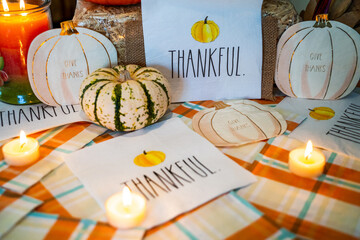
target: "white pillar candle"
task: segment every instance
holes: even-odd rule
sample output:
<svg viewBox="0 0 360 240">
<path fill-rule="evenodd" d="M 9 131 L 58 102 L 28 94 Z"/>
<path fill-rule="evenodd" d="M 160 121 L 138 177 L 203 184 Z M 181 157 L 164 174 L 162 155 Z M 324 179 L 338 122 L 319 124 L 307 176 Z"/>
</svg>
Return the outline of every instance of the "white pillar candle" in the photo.
<svg viewBox="0 0 360 240">
<path fill-rule="evenodd" d="M 291 151 L 289 155 L 289 168 L 291 172 L 297 175 L 304 177 L 311 178 L 315 178 L 321 175 L 323 171 L 325 164 L 325 156 L 319 151 L 313 150 L 311 141 L 309 141 L 306 148 L 299 148 Z"/>
<path fill-rule="evenodd" d="M 122 192 L 113 195 L 107 200 L 105 204 L 106 214 L 108 221 L 111 225 L 117 228 L 126 229 L 131 228 L 137 226 L 142 222 L 145 217 L 146 211 L 146 202 L 145 198 L 141 195 L 136 193 L 132 193 L 129 188 L 125 186 Z"/>
<path fill-rule="evenodd" d="M 36 139 L 29 137 L 27 137 L 23 131 L 20 132 L 20 137 L 9 142 L 4 145 L 2 149 L 4 157 L 5 162 L 10 165 L 15 166 L 24 166 L 32 163 L 38 159 L 39 157 L 39 143 Z"/>
</svg>

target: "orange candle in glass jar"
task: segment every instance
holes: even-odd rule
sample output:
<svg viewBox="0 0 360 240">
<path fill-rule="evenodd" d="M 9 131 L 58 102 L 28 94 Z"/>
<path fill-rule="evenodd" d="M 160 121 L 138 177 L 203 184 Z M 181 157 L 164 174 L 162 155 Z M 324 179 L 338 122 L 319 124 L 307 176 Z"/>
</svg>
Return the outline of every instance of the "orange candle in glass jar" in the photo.
<svg viewBox="0 0 360 240">
<path fill-rule="evenodd" d="M 25 3 L 24 0 L 20 0 L 20 2 L 8 2 L 5 0 L 1 0 L 2 4 L 0 6 L 0 29 L 1 34 L 0 39 L 0 57 L 3 63 L 3 73 L 6 73 L 6 79 L 2 78 L 3 81 L 1 85 L 8 80 L 6 89 L 1 89 L 0 100 L 4 100 L 5 102 L 14 103 L 10 101 L 6 101 L 7 98 L 11 98 L 11 95 L 22 95 L 26 97 L 31 90 L 27 73 L 27 56 L 29 47 L 32 41 L 36 36 L 45 31 L 50 29 L 52 25 L 50 19 L 49 11 L 47 11 L 49 5 L 48 1 L 32 1 L 40 3 L 38 5 Z"/>
</svg>

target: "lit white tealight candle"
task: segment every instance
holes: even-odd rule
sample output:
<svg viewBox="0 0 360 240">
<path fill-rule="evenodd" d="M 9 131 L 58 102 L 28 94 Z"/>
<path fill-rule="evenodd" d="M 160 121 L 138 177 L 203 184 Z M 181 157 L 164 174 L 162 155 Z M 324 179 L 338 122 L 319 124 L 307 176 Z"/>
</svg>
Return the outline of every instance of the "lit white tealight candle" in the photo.
<svg viewBox="0 0 360 240">
<path fill-rule="evenodd" d="M 2 149 L 3 150 L 4 160 L 5 160 L 7 164 L 14 166 L 24 166 L 30 164 L 35 161 L 39 158 L 39 143 L 36 139 L 29 137 L 26 136 L 24 131 L 20 131 L 20 137 L 9 142 L 4 145 Z"/>
<path fill-rule="evenodd" d="M 311 178 L 315 178 L 321 175 L 323 171 L 325 164 L 325 156 L 319 151 L 313 149 L 311 141 L 308 141 L 306 148 L 299 148 L 291 151 L 289 155 L 289 167 L 290 171 L 297 175 L 304 177 Z"/>
<path fill-rule="evenodd" d="M 142 222 L 145 217 L 146 211 L 146 199 L 142 195 L 135 193 L 131 192 L 129 188 L 125 186 L 122 192 L 112 195 L 106 202 L 105 205 L 106 211 L 106 215 L 108 220 L 111 225 L 117 228 L 126 229 L 131 228 L 137 226 Z"/>
</svg>

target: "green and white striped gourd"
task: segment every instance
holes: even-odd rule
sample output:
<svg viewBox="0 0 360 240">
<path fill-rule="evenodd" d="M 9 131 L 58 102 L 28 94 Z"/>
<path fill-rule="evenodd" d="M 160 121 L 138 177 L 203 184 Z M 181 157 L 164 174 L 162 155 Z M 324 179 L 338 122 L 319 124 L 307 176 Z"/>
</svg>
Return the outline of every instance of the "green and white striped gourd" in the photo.
<svg viewBox="0 0 360 240">
<path fill-rule="evenodd" d="M 130 131 L 142 128 L 156 122 L 165 114 L 170 103 L 170 88 L 167 80 L 157 69 L 150 67 L 143 67 L 136 65 L 128 65 L 124 66 L 117 66 L 113 68 L 100 68 L 85 78 L 80 87 L 80 103 L 82 108 L 91 121 L 112 130 L 119 131 Z"/>
</svg>

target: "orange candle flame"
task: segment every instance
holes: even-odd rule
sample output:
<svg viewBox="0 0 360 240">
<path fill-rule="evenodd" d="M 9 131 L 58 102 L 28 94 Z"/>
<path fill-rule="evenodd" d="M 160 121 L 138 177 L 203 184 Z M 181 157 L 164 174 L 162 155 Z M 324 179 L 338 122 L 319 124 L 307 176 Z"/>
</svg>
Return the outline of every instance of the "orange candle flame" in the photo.
<svg viewBox="0 0 360 240">
<path fill-rule="evenodd" d="M 25 4 L 24 0 L 20 0 L 20 10 L 25 10 Z"/>
<path fill-rule="evenodd" d="M 132 198 L 130 190 L 127 186 L 125 186 L 122 192 L 122 196 L 123 206 L 128 210 L 132 203 Z"/>
<path fill-rule="evenodd" d="M 9 12 L 9 8 L 6 0 L 3 0 L 2 3 L 3 8 L 5 12 Z"/>
<path fill-rule="evenodd" d="M 19 139 L 20 145 L 20 150 L 24 147 L 25 143 L 26 145 L 28 140 L 25 133 L 22 129 L 20 132 L 20 141 Z"/>
<path fill-rule="evenodd" d="M 306 147 L 304 155 L 306 160 L 310 160 L 309 159 L 311 156 L 311 154 L 313 150 L 313 146 L 311 141 L 309 140 Z"/>
</svg>

